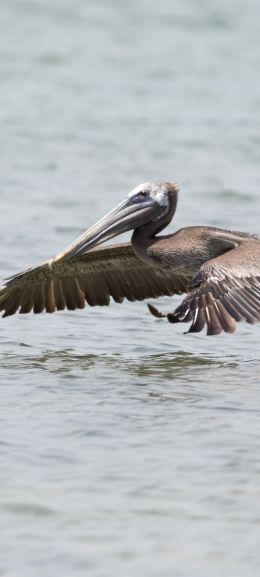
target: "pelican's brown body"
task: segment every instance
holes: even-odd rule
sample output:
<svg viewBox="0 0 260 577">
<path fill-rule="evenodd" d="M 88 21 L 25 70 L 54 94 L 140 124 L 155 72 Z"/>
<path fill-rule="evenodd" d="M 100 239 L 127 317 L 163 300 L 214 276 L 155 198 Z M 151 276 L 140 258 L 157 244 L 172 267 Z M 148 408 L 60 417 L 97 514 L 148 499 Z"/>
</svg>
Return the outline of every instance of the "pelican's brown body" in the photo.
<svg viewBox="0 0 260 577">
<path fill-rule="evenodd" d="M 176 209 L 178 187 L 174 184 L 168 183 L 151 184 L 146 183 L 136 188 L 123 203 L 78 239 L 61 254 L 40 266 L 28 270 L 11 278 L 0 290 L 0 310 L 4 311 L 4 316 L 12 315 L 19 309 L 20 313 L 62 310 L 66 307 L 70 309 L 85 308 L 85 301 L 90 305 L 108 305 L 111 296 L 117 302 L 122 302 L 126 297 L 129 301 L 161 296 L 188 293 L 180 305 L 171 314 L 162 314 L 153 305 L 148 305 L 151 313 L 158 318 L 167 317 L 170 322 L 191 322 L 189 332 L 199 332 L 207 325 L 207 334 L 217 334 L 223 331 L 234 332 L 237 321 L 256 322 L 260 320 L 260 240 L 259 236 L 202 226 L 183 228 L 173 234 L 161 236 L 161 231 L 170 223 Z M 134 228 L 131 243 L 114 245 L 102 248 L 92 248 L 120 233 Z"/>
<path fill-rule="evenodd" d="M 233 233 L 230 231 L 204 226 L 195 226 L 181 229 L 170 235 L 150 239 L 144 243 L 141 235 L 133 233 L 132 242 L 134 250 L 139 257 L 147 262 L 153 263 L 157 263 L 162 266 L 173 267 L 177 271 L 193 276 L 205 262 L 223 254 L 245 240 L 243 233 Z M 245 238 L 252 238 L 249 235 Z"/>
</svg>

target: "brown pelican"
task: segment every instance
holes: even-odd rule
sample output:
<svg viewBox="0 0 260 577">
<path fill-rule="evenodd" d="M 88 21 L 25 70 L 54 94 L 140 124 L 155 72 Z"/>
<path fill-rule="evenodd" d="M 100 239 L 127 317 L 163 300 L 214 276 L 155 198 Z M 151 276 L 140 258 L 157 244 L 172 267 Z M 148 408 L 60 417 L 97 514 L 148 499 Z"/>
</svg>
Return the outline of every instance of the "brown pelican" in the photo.
<svg viewBox="0 0 260 577">
<path fill-rule="evenodd" d="M 85 307 L 85 301 L 91 306 L 109 304 L 110 297 L 120 304 L 125 298 L 130 301 L 175 294 L 187 293 L 183 301 L 174 311 L 167 314 L 160 313 L 154 306 L 148 305 L 150 312 L 157 317 L 166 317 L 171 323 L 192 322 L 188 332 L 200 332 L 206 325 L 208 335 L 235 331 L 236 321 L 256 322 L 260 320 L 260 236 L 203 226 L 188 227 L 179 230 L 173 234 L 164 236 L 158 235 L 170 222 L 176 210 L 178 187 L 173 183 L 145 183 L 136 187 L 124 201 L 81 236 L 62 253 L 39 266 L 27 270 L 10 278 L 0 290 L 0 310 L 4 311 L 3 317 L 19 312 L 23 313 L 62 310 L 66 307 L 71 310 Z M 128 230 L 134 230 L 131 243 L 117 244 L 99 248 L 94 247 Z"/>
</svg>

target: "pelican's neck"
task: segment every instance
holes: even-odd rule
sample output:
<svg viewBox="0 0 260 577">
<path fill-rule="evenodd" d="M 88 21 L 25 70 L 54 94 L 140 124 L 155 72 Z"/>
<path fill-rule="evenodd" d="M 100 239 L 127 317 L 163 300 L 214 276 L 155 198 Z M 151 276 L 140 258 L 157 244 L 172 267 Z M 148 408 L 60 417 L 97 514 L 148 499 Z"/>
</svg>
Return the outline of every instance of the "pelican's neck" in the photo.
<svg viewBox="0 0 260 577">
<path fill-rule="evenodd" d="M 160 217 L 156 220 L 150 222 L 141 227 L 134 230 L 131 240 L 134 249 L 136 253 L 140 255 L 140 256 L 145 254 L 150 245 L 157 241 L 157 235 L 170 223 L 174 215 L 176 210 L 177 200 L 177 196 L 169 200 L 169 205 L 165 213 Z"/>
</svg>

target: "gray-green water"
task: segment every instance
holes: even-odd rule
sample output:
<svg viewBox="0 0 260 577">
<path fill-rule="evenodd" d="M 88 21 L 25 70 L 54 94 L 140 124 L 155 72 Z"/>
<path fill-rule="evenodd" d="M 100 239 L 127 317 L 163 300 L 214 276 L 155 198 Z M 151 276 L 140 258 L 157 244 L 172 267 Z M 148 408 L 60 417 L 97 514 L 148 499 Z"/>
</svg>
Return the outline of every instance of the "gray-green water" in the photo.
<svg viewBox="0 0 260 577">
<path fill-rule="evenodd" d="M 0 322 L 0 505 L 0 574 L 9 577 L 78 577 L 137 576 L 148 577 L 254 576 L 259 574 L 260 476 L 260 410 L 259 347 L 260 327 L 240 326 L 235 336 L 208 337 L 182 335 L 183 329 L 151 318 L 144 303 L 126 303 L 108 308 L 52 315 L 14 317 Z M 259 233 L 260 146 L 260 38 L 259 34 L 260 6 L 259 1 L 147 0 L 10 0 L 0 3 L 0 236 L 1 242 L 0 265 L 2 278 L 55 254 L 124 197 L 137 184 L 145 180 L 177 180 L 181 186 L 179 209 L 171 228 L 194 224 L 208 224 Z M 160 306 L 174 307 L 173 299 L 165 299 Z"/>
</svg>

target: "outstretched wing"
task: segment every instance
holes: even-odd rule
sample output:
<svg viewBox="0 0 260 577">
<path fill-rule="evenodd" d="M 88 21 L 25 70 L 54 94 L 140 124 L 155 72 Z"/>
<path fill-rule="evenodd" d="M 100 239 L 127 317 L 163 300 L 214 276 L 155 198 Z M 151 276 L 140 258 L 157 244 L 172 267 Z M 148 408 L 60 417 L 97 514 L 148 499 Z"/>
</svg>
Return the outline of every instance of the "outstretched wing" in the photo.
<svg viewBox="0 0 260 577">
<path fill-rule="evenodd" d="M 40 313 L 45 310 L 50 313 L 67 308 L 71 310 L 85 307 L 85 300 L 90 306 L 101 305 L 108 305 L 111 297 L 117 302 L 121 303 L 125 298 L 131 301 L 165 295 L 180 294 L 187 291 L 187 286 L 190 279 L 173 271 L 144 263 L 134 253 L 131 244 L 126 243 L 93 250 L 80 257 L 62 261 L 50 261 L 42 265 L 28 270 L 9 279 L 4 286 L 0 288 L 0 310 L 4 311 L 3 317 L 12 315 L 18 311 L 22 313 L 29 313 L 32 309 L 34 313 Z"/>
<path fill-rule="evenodd" d="M 222 332 L 235 332 L 236 322 L 243 321 L 254 323 L 260 321 L 260 241 L 254 240 L 248 240 L 242 242 L 239 246 L 224 254 L 204 264 L 193 278 L 189 287 L 190 291 L 181 304 L 174 312 L 167 315 L 169 322 L 192 322 L 189 332 L 200 332 L 207 324 L 207 335 L 218 334 Z"/>
</svg>

